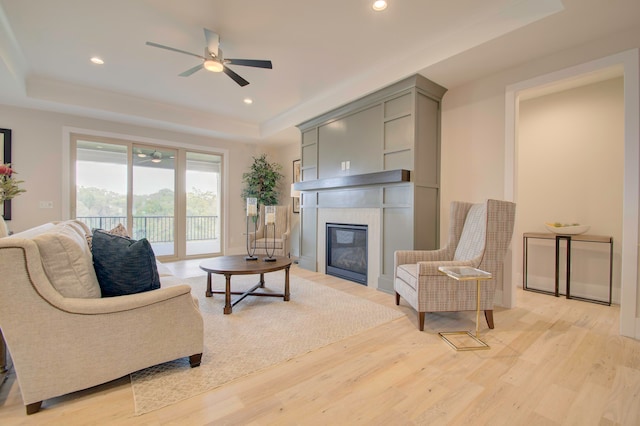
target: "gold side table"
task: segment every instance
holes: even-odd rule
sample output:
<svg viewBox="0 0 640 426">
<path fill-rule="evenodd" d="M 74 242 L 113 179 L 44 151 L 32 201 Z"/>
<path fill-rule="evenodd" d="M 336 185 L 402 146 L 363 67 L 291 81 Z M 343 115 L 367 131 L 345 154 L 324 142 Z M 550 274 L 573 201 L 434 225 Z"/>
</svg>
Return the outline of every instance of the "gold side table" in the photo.
<svg viewBox="0 0 640 426">
<path fill-rule="evenodd" d="M 462 351 L 483 350 L 490 349 L 490 346 L 479 337 L 480 310 L 481 290 L 480 286 L 482 281 L 488 280 L 492 278 L 491 273 L 472 267 L 453 267 L 440 266 L 438 270 L 449 277 L 458 281 L 476 281 L 477 293 L 476 326 L 475 335 L 468 331 L 439 332 L 440 337 L 456 351 Z M 446 337 L 454 335 L 465 335 L 469 337 L 479 345 L 473 346 L 459 346 Z"/>
</svg>

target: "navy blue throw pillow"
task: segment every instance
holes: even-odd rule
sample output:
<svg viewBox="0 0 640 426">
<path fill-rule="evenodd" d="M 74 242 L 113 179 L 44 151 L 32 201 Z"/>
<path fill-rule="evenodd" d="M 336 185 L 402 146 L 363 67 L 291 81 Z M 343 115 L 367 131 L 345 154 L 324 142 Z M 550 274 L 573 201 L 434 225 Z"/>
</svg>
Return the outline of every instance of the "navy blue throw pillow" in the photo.
<svg viewBox="0 0 640 426">
<path fill-rule="evenodd" d="M 160 282 L 154 253 L 150 244 L 145 237 L 139 241 L 111 234 L 101 230 L 95 230 L 92 239 L 92 250 L 94 267 L 103 297 L 110 297 L 138 293 L 160 288 Z"/>
</svg>

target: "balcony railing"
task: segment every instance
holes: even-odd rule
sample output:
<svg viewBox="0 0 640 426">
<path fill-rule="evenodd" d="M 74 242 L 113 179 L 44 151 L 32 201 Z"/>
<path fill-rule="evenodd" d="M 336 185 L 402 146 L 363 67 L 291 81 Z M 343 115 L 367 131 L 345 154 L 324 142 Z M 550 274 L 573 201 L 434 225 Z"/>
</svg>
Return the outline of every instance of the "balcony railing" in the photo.
<svg viewBox="0 0 640 426">
<path fill-rule="evenodd" d="M 170 242 L 174 241 L 174 216 L 133 216 L 133 239 L 147 238 L 148 242 L 155 243 Z M 186 229 L 186 240 L 191 241 L 210 240 L 219 238 L 218 220 L 218 216 L 187 216 Z M 123 216 L 111 216 L 105 217 L 92 216 L 88 217 L 77 217 L 77 219 L 82 221 L 92 229 L 96 228 L 109 230 L 114 228 L 120 223 L 127 227 L 127 218 Z"/>
</svg>

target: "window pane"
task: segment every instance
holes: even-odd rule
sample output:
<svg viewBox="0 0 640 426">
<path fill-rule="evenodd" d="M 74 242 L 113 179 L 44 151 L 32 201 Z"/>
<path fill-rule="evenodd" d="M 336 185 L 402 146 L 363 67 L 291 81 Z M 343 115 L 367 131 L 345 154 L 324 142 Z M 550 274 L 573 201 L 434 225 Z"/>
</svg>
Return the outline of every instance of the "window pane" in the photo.
<svg viewBox="0 0 640 426">
<path fill-rule="evenodd" d="M 187 255 L 214 254 L 220 252 L 220 186 L 221 156 L 201 153 L 187 152 L 186 179 L 187 221 L 186 225 Z"/>
<path fill-rule="evenodd" d="M 174 255 L 175 251 L 174 244 L 175 176 L 175 152 L 172 150 L 133 146 L 133 204 L 132 208 L 133 224 L 133 233 L 132 238 L 137 239 L 146 238 L 151 244 L 156 256 Z"/>
<path fill-rule="evenodd" d="M 109 144 L 78 139 L 76 145 L 76 218 L 86 223 L 90 228 L 111 229 L 121 222 L 126 228 L 127 174 L 127 147 L 123 145 Z"/>
</svg>

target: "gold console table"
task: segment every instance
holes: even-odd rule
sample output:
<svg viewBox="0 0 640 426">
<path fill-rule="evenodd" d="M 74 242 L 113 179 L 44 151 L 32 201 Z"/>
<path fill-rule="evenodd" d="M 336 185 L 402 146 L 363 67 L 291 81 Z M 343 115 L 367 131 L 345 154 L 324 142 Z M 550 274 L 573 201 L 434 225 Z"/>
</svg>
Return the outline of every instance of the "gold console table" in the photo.
<svg viewBox="0 0 640 426">
<path fill-rule="evenodd" d="M 476 268 L 463 266 L 459 267 L 449 266 L 451 267 L 439 266 L 438 270 L 453 279 L 460 281 L 476 281 L 477 294 L 476 325 L 475 335 L 468 331 L 439 332 L 440 337 L 456 351 L 466 351 L 490 349 L 490 346 L 479 337 L 480 309 L 481 293 L 480 285 L 481 281 L 492 279 L 492 274 Z M 473 346 L 459 346 L 446 337 L 454 335 L 466 335 L 475 341 L 479 345 Z"/>
<path fill-rule="evenodd" d="M 559 273 L 560 259 L 560 247 L 563 239 L 566 243 L 566 298 L 580 300 L 607 305 L 611 306 L 612 300 L 613 255 L 613 237 L 609 236 L 588 235 L 584 234 L 572 235 L 547 233 L 523 232 L 523 289 L 525 290 L 554 295 L 560 297 L 559 283 L 560 277 Z M 571 295 L 570 284 L 571 256 L 571 252 L 572 242 L 605 243 L 610 245 L 609 258 L 609 288 L 608 301 L 605 301 Z M 553 292 L 529 287 L 527 278 L 528 272 L 528 239 L 536 239 L 555 240 L 555 289 Z"/>
</svg>

